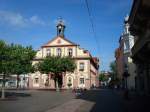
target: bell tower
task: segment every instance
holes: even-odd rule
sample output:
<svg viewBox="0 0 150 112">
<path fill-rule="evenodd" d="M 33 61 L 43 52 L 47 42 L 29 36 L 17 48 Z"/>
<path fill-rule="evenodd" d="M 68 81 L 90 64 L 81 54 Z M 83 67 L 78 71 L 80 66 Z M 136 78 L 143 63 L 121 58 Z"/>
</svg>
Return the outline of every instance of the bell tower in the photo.
<svg viewBox="0 0 150 112">
<path fill-rule="evenodd" d="M 66 25 L 65 27 L 64 22 L 61 17 L 60 19 L 59 17 L 57 24 L 56 28 L 57 26 L 57 36 L 64 37 L 64 33 Z"/>
</svg>

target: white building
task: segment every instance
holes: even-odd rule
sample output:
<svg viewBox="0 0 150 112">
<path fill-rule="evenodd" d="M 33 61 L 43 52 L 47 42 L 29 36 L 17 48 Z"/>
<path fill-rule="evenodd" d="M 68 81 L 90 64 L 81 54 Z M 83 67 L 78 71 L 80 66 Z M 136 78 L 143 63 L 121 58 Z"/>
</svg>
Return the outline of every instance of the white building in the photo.
<svg viewBox="0 0 150 112">
<path fill-rule="evenodd" d="M 123 78 L 122 80 L 123 84 L 126 88 L 126 85 L 128 89 L 135 89 L 135 79 L 136 75 L 135 68 L 135 64 L 134 64 L 132 59 L 131 57 L 132 55 L 131 50 L 134 45 L 134 36 L 131 35 L 129 29 L 130 25 L 129 27 L 128 20 L 128 15 L 125 19 L 124 24 L 124 30 L 120 38 L 120 49 L 123 55 L 122 58 L 123 56 L 122 60 L 118 60 L 123 62 L 121 62 L 122 64 L 123 69 L 122 74 L 122 78 Z M 123 77 L 125 71 L 128 71 L 129 75 L 128 77 L 127 75 L 127 79 L 124 75 Z M 120 70 L 119 68 L 118 71 Z M 119 61 L 118 63 L 120 63 Z"/>
</svg>

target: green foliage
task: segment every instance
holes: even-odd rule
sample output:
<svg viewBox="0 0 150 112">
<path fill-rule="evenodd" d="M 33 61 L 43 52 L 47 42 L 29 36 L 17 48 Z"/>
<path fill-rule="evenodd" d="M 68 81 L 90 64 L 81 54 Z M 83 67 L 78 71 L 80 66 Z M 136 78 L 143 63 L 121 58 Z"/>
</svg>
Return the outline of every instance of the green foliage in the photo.
<svg viewBox="0 0 150 112">
<path fill-rule="evenodd" d="M 0 60 L 1 58 L 0 67 L 0 73 L 5 74 L 16 74 L 18 75 L 31 72 L 33 71 L 32 62 L 31 62 L 34 57 L 36 52 L 33 50 L 31 46 L 27 47 L 24 47 L 20 45 L 11 44 L 11 45 L 6 44 L 4 41 L 0 40 Z"/>
<path fill-rule="evenodd" d="M 17 75 L 29 73 L 34 71 L 33 69 L 32 62 L 31 62 L 34 57 L 36 52 L 31 48 L 33 47 L 24 47 L 20 45 L 13 45 L 12 43 L 11 48 L 11 56 L 13 60 L 12 59 L 14 66 L 12 69 L 12 73 L 14 74 L 18 74 Z"/>
<path fill-rule="evenodd" d="M 115 78 L 116 80 L 117 73 L 117 69 L 116 62 L 114 61 L 110 63 L 110 69 L 111 71 L 113 81 Z"/>
<path fill-rule="evenodd" d="M 103 82 L 104 81 L 108 81 L 108 77 L 106 76 L 102 73 L 99 75 L 99 80 Z"/>
<path fill-rule="evenodd" d="M 8 74 L 7 75 L 11 73 L 11 67 L 13 67 L 13 62 L 12 64 L 10 53 L 10 48 L 4 41 L 0 40 L 0 74 L 6 74 L 4 75 Z"/>
<path fill-rule="evenodd" d="M 70 83 L 66 84 L 70 87 L 72 86 L 72 83 Z"/>
<path fill-rule="evenodd" d="M 68 57 L 57 57 L 51 56 L 53 57 L 46 57 L 43 61 L 38 64 L 38 67 L 40 72 L 48 74 L 51 73 L 56 74 L 54 75 L 60 74 L 64 72 L 73 72 L 76 67 L 76 66 L 73 59 L 72 59 Z"/>
<path fill-rule="evenodd" d="M 4 75 L 3 76 L 2 93 L 2 98 L 5 98 L 5 94 L 4 90 L 5 86 L 6 76 L 7 75 L 17 74 L 18 75 L 27 73 L 35 71 L 34 70 L 32 64 L 32 62 L 31 62 L 34 57 L 36 52 L 33 50 L 31 46 L 27 47 L 24 47 L 20 45 L 15 44 L 11 44 L 11 45 L 5 43 L 4 41 L 0 40 L 0 74 Z M 18 79 L 17 82 L 17 88 L 18 86 L 19 79 L 17 78 Z"/>
<path fill-rule="evenodd" d="M 69 72 L 73 72 L 76 67 L 76 65 L 73 59 L 72 59 L 68 57 L 57 57 L 51 56 L 53 57 L 46 57 L 43 61 L 38 63 L 36 66 L 41 73 L 45 73 L 47 74 L 51 73 L 54 74 L 54 77 L 53 77 L 56 82 L 56 91 L 59 91 L 59 84 L 58 84 L 60 79 L 60 75 L 62 75 L 62 73 Z"/>
</svg>

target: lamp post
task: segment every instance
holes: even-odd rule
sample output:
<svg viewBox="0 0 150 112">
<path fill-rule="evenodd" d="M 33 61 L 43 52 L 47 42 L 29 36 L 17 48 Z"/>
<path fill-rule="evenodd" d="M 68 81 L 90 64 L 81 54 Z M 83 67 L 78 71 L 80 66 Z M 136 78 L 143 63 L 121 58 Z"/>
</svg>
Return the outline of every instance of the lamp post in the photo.
<svg viewBox="0 0 150 112">
<path fill-rule="evenodd" d="M 125 80 L 125 90 L 124 95 L 125 99 L 128 99 L 128 92 L 127 79 L 129 75 L 128 71 L 128 67 L 129 66 L 125 65 L 125 70 L 123 74 L 123 76 Z"/>
</svg>

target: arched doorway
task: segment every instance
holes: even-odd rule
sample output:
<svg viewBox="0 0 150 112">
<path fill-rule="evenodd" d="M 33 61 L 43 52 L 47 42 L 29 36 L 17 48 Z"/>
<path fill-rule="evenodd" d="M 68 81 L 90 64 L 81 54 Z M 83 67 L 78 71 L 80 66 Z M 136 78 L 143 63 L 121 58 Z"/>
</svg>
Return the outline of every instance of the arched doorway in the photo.
<svg viewBox="0 0 150 112">
<path fill-rule="evenodd" d="M 67 76 L 67 88 L 73 88 L 73 77 L 69 76 L 68 78 Z"/>
</svg>

